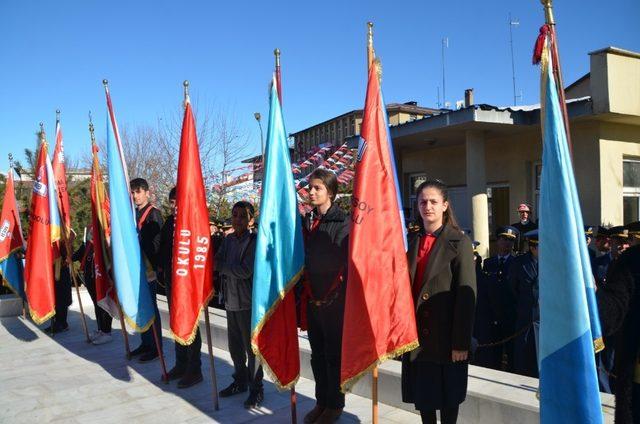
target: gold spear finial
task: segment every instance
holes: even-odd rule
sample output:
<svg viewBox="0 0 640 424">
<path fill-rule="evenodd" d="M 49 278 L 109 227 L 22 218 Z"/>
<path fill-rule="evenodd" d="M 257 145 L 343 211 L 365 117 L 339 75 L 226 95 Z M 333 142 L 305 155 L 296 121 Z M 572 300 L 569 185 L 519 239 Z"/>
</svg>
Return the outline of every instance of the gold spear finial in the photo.
<svg viewBox="0 0 640 424">
<path fill-rule="evenodd" d="M 57 109 L 56 112 L 56 121 L 57 123 L 60 122 L 60 109 Z"/>
<path fill-rule="evenodd" d="M 188 80 L 184 80 L 183 82 L 184 98 L 184 104 L 185 108 L 187 104 L 188 103 L 190 102 L 189 91 L 189 82 Z"/>
<path fill-rule="evenodd" d="M 108 81 L 107 79 L 103 79 L 102 82 L 105 87 L 108 86 Z"/>
<path fill-rule="evenodd" d="M 280 65 L 280 55 L 281 53 L 279 48 L 275 48 L 274 51 L 275 61 L 276 67 L 279 67 Z"/>
<path fill-rule="evenodd" d="M 551 25 L 555 25 L 555 23 L 553 13 L 553 9 L 552 0 L 540 0 L 542 5 L 544 6 L 545 12 L 545 19 L 547 24 Z"/>
<path fill-rule="evenodd" d="M 45 135 L 44 126 L 43 122 L 40 122 L 39 125 L 40 129 L 39 136 L 40 143 L 46 143 Z"/>
<path fill-rule="evenodd" d="M 367 59 L 368 69 L 372 64 L 375 56 L 373 48 L 373 23 L 371 22 L 367 22 L 368 31 L 367 34 Z"/>
<path fill-rule="evenodd" d="M 94 131 L 94 127 L 92 122 L 91 121 L 91 115 L 90 117 L 89 128 L 90 134 L 90 138 L 93 146 L 96 143 L 95 138 Z"/>
<path fill-rule="evenodd" d="M 8 156 L 10 168 L 13 168 L 13 157 L 12 153 L 9 153 Z"/>
</svg>

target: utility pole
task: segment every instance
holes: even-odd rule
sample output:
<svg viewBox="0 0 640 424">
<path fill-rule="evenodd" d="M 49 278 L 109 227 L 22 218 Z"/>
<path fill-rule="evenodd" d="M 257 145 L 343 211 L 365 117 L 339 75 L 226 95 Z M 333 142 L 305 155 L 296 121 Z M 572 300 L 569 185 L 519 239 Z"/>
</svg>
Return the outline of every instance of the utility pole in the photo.
<svg viewBox="0 0 640 424">
<path fill-rule="evenodd" d="M 510 45 L 511 56 L 512 72 L 513 96 L 513 105 L 517 104 L 516 84 L 515 63 L 514 55 L 513 40 L 513 27 L 519 25 L 519 21 L 517 19 L 513 20 L 509 12 L 509 23 Z"/>
<path fill-rule="evenodd" d="M 445 74 L 446 76 L 445 67 L 445 48 L 449 48 L 449 42 L 448 37 L 444 37 L 442 40 L 442 48 L 441 52 L 442 62 L 442 102 L 445 108 L 447 104 L 446 99 L 446 79 Z"/>
</svg>

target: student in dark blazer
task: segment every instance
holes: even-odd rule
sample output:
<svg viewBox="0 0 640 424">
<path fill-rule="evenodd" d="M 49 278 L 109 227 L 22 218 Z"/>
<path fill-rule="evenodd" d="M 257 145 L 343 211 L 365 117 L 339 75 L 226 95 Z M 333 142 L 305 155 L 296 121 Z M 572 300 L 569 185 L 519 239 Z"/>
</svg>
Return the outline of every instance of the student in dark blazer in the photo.
<svg viewBox="0 0 640 424">
<path fill-rule="evenodd" d="M 420 411 L 423 423 L 436 423 L 436 410 L 440 410 L 440 423 L 456 423 L 459 405 L 466 398 L 469 353 L 473 327 L 476 296 L 476 275 L 472 244 L 459 228 L 448 200 L 448 187 L 439 180 L 428 180 L 419 186 L 416 193 L 419 216 L 419 231 L 410 234 L 408 256 L 420 347 L 404 355 L 402 366 L 402 393 L 404 402 L 411 403 Z"/>
</svg>

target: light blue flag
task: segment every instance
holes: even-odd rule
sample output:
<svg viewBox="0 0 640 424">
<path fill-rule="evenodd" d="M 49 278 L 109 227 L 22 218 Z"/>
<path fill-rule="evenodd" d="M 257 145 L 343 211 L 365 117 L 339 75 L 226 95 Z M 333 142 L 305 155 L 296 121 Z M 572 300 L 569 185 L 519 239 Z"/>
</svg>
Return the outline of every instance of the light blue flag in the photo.
<svg viewBox="0 0 640 424">
<path fill-rule="evenodd" d="M 594 342 L 600 335 L 598 316 L 595 304 L 594 287 L 588 255 L 580 206 L 555 79 L 551 70 L 551 57 L 547 42 L 542 54 L 541 103 L 541 117 L 543 133 L 543 165 L 541 179 L 539 234 L 540 337 L 539 348 L 541 423 L 602 423 L 603 419 L 594 356 Z"/>
<path fill-rule="evenodd" d="M 121 145 L 114 132 L 115 118 L 112 111 L 107 116 L 107 145 L 110 210 L 111 244 L 113 271 L 117 295 L 126 320 L 137 332 L 144 332 L 154 323 L 154 310 L 146 275 L 145 267 L 142 257 L 127 177 L 125 171 L 126 167 Z"/>
<path fill-rule="evenodd" d="M 304 250 L 302 234 L 302 221 L 298 211 L 296 191 L 291 167 L 290 156 L 275 80 L 271 87 L 269 122 L 265 153 L 263 183 L 254 267 L 252 310 L 252 349 L 270 371 L 278 387 L 287 388 L 296 382 L 299 372 L 299 359 L 295 299 L 287 295 L 301 276 L 304 264 Z"/>
</svg>

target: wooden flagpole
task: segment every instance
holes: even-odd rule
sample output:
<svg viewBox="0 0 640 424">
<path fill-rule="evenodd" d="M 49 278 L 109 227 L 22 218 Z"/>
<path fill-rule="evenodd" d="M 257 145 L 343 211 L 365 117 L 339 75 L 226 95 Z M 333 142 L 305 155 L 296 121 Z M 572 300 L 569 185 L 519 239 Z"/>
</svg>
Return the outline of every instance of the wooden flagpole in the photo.
<svg viewBox="0 0 640 424">
<path fill-rule="evenodd" d="M 559 100 L 564 122 L 565 129 L 569 150 L 572 154 L 573 149 L 570 132 L 569 120 L 564 87 L 559 56 L 558 43 L 556 30 L 556 26 L 554 18 L 552 0 L 540 0 L 545 10 L 545 21 L 550 29 L 550 37 L 551 41 L 550 46 L 553 64 L 552 68 L 557 84 L 557 89 Z"/>
<path fill-rule="evenodd" d="M 126 326 L 121 306 L 116 291 L 115 298 L 117 305 L 121 329 L 125 345 L 126 356 L 127 360 L 131 360 L 131 355 Z M 92 145 L 92 155 L 94 154 L 93 150 L 93 146 L 96 145 L 94 130 L 94 127 L 92 123 L 92 119 L 91 112 L 89 112 L 89 125 L 90 137 Z M 85 228 L 85 240 L 86 238 L 86 226 Z M 101 207 L 101 205 L 96 205 L 96 207 Z M 113 288 L 115 291 L 115 284 Z M 94 244 L 96 241 L 94 239 Z M 94 253 L 95 255 L 95 248 Z M 93 179 L 93 173 L 92 176 Z M 107 242 L 108 245 L 108 239 Z"/>
<path fill-rule="evenodd" d="M 274 49 L 275 64 L 276 86 L 281 109 L 282 107 L 282 102 L 283 96 L 282 92 L 281 75 L 281 70 L 280 57 L 281 53 L 279 48 Z M 291 420 L 292 424 L 297 424 L 297 398 L 295 386 L 294 384 L 290 389 L 290 398 Z M 264 174 L 264 154 L 263 152 L 262 162 L 263 176 Z M 257 370 L 257 366 L 253 368 Z M 258 361 L 257 357 L 255 361 Z"/>
<path fill-rule="evenodd" d="M 63 241 L 67 255 L 66 260 L 70 275 L 71 278 L 76 291 L 82 319 L 82 325 L 85 335 L 87 343 L 91 343 L 91 339 L 90 339 L 84 310 L 77 280 L 76 274 L 73 268 L 73 262 L 72 258 L 73 250 L 71 243 L 70 237 L 72 230 L 71 228 L 67 228 L 66 221 L 64 215 L 60 213 Z M 58 188 L 58 197 L 57 202 L 59 211 L 62 212 L 62 203 L 60 198 L 61 194 Z M 56 110 L 56 124 L 58 125 L 60 121 L 60 110 Z M 54 181 L 54 185 L 58 183 Z M 55 146 L 54 151 L 55 153 Z"/>
<path fill-rule="evenodd" d="M 218 396 L 217 383 L 212 345 L 212 339 L 210 327 L 210 323 L 208 309 L 208 305 L 205 305 L 203 309 L 205 318 L 205 324 L 207 341 L 210 364 L 210 373 L 212 384 L 212 395 L 215 411 L 219 410 L 219 401 Z"/>
<path fill-rule="evenodd" d="M 372 424 L 378 424 L 378 366 L 376 365 L 372 370 Z M 367 25 L 368 29 L 367 36 L 367 73 L 369 72 L 374 61 L 375 57 L 375 52 L 373 46 L 373 23 L 368 21 Z"/>
</svg>

